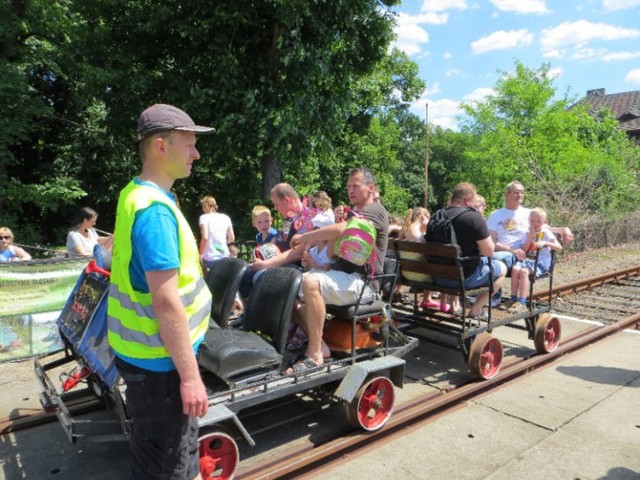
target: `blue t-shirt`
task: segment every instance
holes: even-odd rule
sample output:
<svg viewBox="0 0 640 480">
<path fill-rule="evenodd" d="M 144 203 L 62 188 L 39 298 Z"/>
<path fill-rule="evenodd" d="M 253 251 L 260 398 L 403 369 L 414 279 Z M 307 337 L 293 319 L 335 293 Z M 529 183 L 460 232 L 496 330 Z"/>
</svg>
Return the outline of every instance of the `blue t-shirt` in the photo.
<svg viewBox="0 0 640 480">
<path fill-rule="evenodd" d="M 270 228 L 267 235 L 265 239 L 262 238 L 262 233 L 258 232 L 256 236 L 256 245 L 260 245 L 271 242 L 273 238 L 277 238 L 278 232 L 275 228 L 271 227 Z"/>
<path fill-rule="evenodd" d="M 129 273 L 132 285 L 137 290 L 144 293 L 149 293 L 149 288 L 145 272 L 176 269 L 180 268 L 180 261 L 177 220 L 169 208 L 162 204 L 155 204 L 137 212 L 131 233 L 132 251 L 132 256 L 129 267 Z M 174 370 L 175 366 L 171 358 L 153 359 L 138 359 L 120 355 L 128 363 L 147 370 L 156 371 L 167 371 Z M 151 182 L 140 181 L 136 178 L 133 182 L 139 185 L 151 186 L 164 193 L 171 201 L 175 202 L 175 197 Z M 194 352 L 196 352 L 202 340 L 201 338 L 194 346 Z"/>
<path fill-rule="evenodd" d="M 11 261 L 16 257 L 16 256 L 9 245 L 9 248 L 8 248 L 2 252 L 0 252 L 0 263 L 3 263 Z"/>
</svg>

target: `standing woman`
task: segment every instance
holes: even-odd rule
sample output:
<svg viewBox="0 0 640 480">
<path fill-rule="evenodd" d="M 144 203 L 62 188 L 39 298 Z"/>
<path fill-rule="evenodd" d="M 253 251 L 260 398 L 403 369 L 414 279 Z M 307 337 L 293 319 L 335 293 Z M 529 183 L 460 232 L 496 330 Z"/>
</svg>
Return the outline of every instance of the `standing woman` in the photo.
<svg viewBox="0 0 640 480">
<path fill-rule="evenodd" d="M 30 254 L 20 247 L 13 245 L 14 236 L 12 231 L 7 227 L 0 227 L 0 263 L 10 262 L 14 261 L 31 260 L 32 258 Z"/>
<path fill-rule="evenodd" d="M 108 237 L 100 237 L 94 227 L 98 218 L 98 214 L 92 209 L 88 207 L 83 207 L 77 214 L 75 218 L 72 230 L 68 233 L 67 240 L 67 253 L 71 256 L 89 256 L 93 255 L 93 250 L 96 244 L 104 245 L 106 249 L 110 249 L 114 240 L 110 234 Z"/>
<path fill-rule="evenodd" d="M 201 235 L 200 250 L 199 248 L 202 264 L 207 272 L 216 260 L 230 256 L 228 244 L 235 242 L 235 236 L 230 217 L 225 214 L 217 212 L 218 206 L 214 197 L 210 196 L 204 196 L 201 201 L 202 209 L 204 213 L 199 217 L 199 223 Z"/>
</svg>

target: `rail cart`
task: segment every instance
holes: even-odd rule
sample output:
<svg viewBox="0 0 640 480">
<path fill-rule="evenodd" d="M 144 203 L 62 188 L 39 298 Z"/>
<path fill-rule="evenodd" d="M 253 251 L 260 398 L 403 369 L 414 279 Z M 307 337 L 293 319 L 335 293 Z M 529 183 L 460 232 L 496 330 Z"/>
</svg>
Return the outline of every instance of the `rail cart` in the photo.
<svg viewBox="0 0 640 480">
<path fill-rule="evenodd" d="M 503 357 L 502 343 L 490 334 L 494 328 L 505 325 L 526 330 L 530 339 L 533 339 L 536 350 L 541 353 L 549 353 L 557 348 L 561 334 L 560 320 L 551 314 L 554 253 L 548 274 L 537 279 L 530 275 L 530 291 L 526 311 L 518 313 L 513 313 L 500 305 L 494 306 L 492 301 L 487 305 L 487 318 L 470 318 L 466 312 L 470 303 L 469 298 L 489 292 L 489 298 L 493 298 L 493 277 L 488 286 L 472 290 L 465 290 L 463 268 L 465 261 L 480 259 L 477 257 L 462 257 L 459 245 L 429 242 L 425 243 L 394 239 L 393 246 L 396 254 L 397 268 L 397 281 L 413 290 L 413 301 L 409 307 L 401 302 L 393 305 L 393 318 L 406 323 L 408 332 L 418 327 L 427 331 L 426 339 L 461 351 L 472 375 L 484 379 L 489 379 L 498 374 Z M 419 308 L 419 297 L 426 290 L 459 296 L 462 308 L 460 313 Z M 456 280 L 459 285 L 455 288 L 444 288 L 434 283 L 435 276 Z M 548 281 L 547 295 L 534 298 L 534 286 L 542 281 Z M 539 250 L 534 257 L 537 266 Z"/>
<path fill-rule="evenodd" d="M 239 463 L 238 438 L 243 438 L 252 447 L 256 443 L 242 422 L 242 413 L 245 409 L 303 392 L 331 402 L 342 403 L 349 424 L 372 432 L 383 427 L 392 414 L 395 396 L 394 386 L 402 387 L 405 361 L 401 358 L 418 345 L 418 340 L 396 330 L 388 320 L 390 306 L 379 300 L 372 304 L 333 308 L 326 332 L 347 333 L 344 349 L 320 366 L 292 376 L 282 372 L 296 357 L 285 349 L 290 316 L 301 284 L 301 273 L 291 268 L 275 268 L 264 271 L 254 288 L 238 328 L 230 320 L 231 308 L 246 264 L 243 260 L 230 258 L 216 262 L 206 278 L 213 295 L 212 321 L 199 351 L 199 364 L 209 398 L 209 410 L 199 421 L 200 467 L 203 478 L 232 478 Z M 127 413 L 126 390 L 115 368 L 113 352 L 108 347 L 106 332 L 106 309 L 109 273 L 92 261 L 81 275 L 58 320 L 65 350 L 34 361 L 35 371 L 41 385 L 41 402 L 44 408 L 55 412 L 71 442 L 127 440 L 132 425 Z M 106 420 L 82 419 L 74 414 L 74 402 L 87 396 L 99 401 L 110 414 Z M 62 369 L 60 386 L 53 378 Z M 367 337 L 363 344 L 363 331 Z"/>
</svg>

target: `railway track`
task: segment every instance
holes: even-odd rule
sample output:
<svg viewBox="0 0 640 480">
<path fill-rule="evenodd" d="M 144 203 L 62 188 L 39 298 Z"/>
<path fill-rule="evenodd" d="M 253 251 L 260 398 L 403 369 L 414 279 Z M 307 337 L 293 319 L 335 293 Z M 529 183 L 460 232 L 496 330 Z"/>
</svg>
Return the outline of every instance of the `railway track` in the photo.
<svg viewBox="0 0 640 480">
<path fill-rule="evenodd" d="M 460 382 L 436 393 L 425 395 L 397 406 L 390 420 L 383 430 L 373 435 L 337 428 L 333 434 L 318 436 L 313 442 L 290 448 L 280 455 L 272 455 L 269 460 L 248 462 L 240 468 L 237 478 L 248 479 L 289 478 L 301 478 L 306 474 L 365 447 L 369 448 L 403 434 L 408 428 L 415 428 L 461 406 L 476 396 L 514 380 L 532 370 L 552 362 L 558 358 L 626 328 L 632 328 L 640 323 L 640 265 L 561 286 L 553 289 L 554 311 L 590 319 L 599 320 L 602 324 L 585 329 L 575 336 L 562 340 L 557 350 L 548 355 L 534 355 L 513 359 L 507 357 L 499 375 L 493 379 L 482 382 Z M 7 433 L 58 420 L 54 414 L 40 413 L 0 422 L 0 433 Z M 78 399 L 78 411 L 87 412 L 102 406 L 94 401 Z M 291 423 L 305 417 L 303 413 L 294 417 Z M 282 420 L 277 426 L 284 426 Z"/>
<path fill-rule="evenodd" d="M 371 449 L 406 433 L 410 429 L 415 429 L 457 408 L 474 398 L 515 380 L 532 371 L 553 362 L 562 357 L 628 328 L 640 328 L 640 265 L 593 277 L 554 288 L 552 294 L 555 299 L 553 311 L 587 319 L 596 320 L 600 322 L 561 341 L 559 347 L 551 353 L 537 356 L 533 350 L 530 356 L 513 359 L 506 359 L 499 375 L 492 379 L 480 382 L 470 381 L 451 386 L 445 391 L 438 391 L 412 400 L 397 407 L 384 429 L 373 434 L 356 431 L 339 434 L 315 443 L 302 445 L 274 459 L 258 462 L 239 470 L 237 478 L 244 480 L 290 479 L 297 478 L 329 468 L 336 462 L 363 449 Z M 547 292 L 536 295 L 544 296 Z"/>
</svg>

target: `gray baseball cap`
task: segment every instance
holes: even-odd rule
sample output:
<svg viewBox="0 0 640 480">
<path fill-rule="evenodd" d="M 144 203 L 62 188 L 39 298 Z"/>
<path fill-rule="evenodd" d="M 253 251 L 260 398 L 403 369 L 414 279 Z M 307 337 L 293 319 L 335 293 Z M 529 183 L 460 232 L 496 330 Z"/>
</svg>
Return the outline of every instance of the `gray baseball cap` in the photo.
<svg viewBox="0 0 640 480">
<path fill-rule="evenodd" d="M 215 131 L 213 127 L 197 126 L 188 114 L 176 107 L 165 104 L 155 104 L 145 110 L 140 116 L 138 120 L 138 140 L 142 140 L 152 135 L 163 131 L 174 130 L 187 131 L 202 134 L 210 133 Z"/>
</svg>

